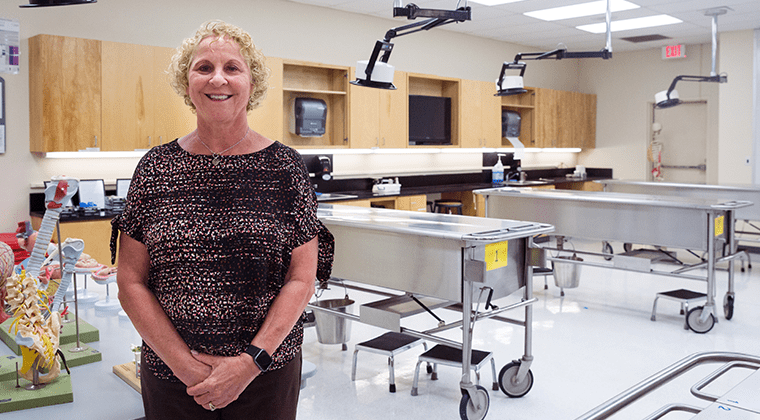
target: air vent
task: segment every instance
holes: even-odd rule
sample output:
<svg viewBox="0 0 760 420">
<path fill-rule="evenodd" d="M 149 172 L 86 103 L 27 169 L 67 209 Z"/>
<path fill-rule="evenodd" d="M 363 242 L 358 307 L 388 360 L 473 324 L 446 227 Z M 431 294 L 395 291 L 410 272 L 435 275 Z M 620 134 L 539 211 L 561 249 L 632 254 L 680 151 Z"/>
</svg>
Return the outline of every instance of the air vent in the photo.
<svg viewBox="0 0 760 420">
<path fill-rule="evenodd" d="M 633 43 L 638 43 L 656 41 L 670 39 L 672 38 L 665 36 L 657 34 L 652 34 L 654 35 L 649 35 L 639 36 L 620 38 L 621 39 Z"/>
</svg>

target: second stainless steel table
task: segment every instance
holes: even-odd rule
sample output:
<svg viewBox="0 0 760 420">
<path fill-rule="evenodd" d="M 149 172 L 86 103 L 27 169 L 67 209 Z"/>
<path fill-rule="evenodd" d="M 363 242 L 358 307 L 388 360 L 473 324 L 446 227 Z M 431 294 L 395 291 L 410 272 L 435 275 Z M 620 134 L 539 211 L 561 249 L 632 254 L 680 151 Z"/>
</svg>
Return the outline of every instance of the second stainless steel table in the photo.
<svg viewBox="0 0 760 420">
<path fill-rule="evenodd" d="M 720 258 L 716 250 L 719 243 L 726 244 L 729 250 L 734 250 L 734 214 L 739 209 L 750 206 L 750 202 L 632 194 L 584 191 L 540 190 L 508 188 L 494 188 L 474 191 L 486 198 L 486 217 L 530 220 L 555 225 L 555 235 L 605 241 L 614 240 L 630 243 L 703 251 L 708 254 L 705 262 L 680 268 L 674 271 L 661 271 L 653 269 L 639 258 L 618 255 L 607 256 L 612 262 L 598 266 L 680 277 L 688 279 L 707 281 L 706 306 L 692 309 L 687 316 L 687 325 L 696 332 L 708 332 L 717 320 L 714 299 L 716 262 L 735 260 L 739 256 L 733 252 Z M 729 290 L 724 301 L 724 311 L 733 313 L 733 264 L 729 264 Z M 698 268 L 707 268 L 706 277 L 684 274 Z M 566 263 L 595 265 L 590 263 L 566 259 L 561 261 Z"/>
</svg>

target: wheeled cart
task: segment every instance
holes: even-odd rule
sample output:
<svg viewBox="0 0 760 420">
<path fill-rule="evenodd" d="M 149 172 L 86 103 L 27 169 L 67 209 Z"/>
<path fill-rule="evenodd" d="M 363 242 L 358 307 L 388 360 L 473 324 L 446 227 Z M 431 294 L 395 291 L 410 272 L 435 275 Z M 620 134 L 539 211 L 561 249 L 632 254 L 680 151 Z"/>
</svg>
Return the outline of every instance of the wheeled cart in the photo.
<svg viewBox="0 0 760 420">
<path fill-rule="evenodd" d="M 572 259 L 549 259 L 567 264 L 578 264 L 640 272 L 706 282 L 705 305 L 691 309 L 686 318 L 689 328 L 698 333 L 707 333 L 717 321 L 715 302 L 716 287 L 715 282 L 717 262 L 730 262 L 742 256 L 743 252 L 735 252 L 734 221 L 735 212 L 753 204 L 745 201 L 725 201 L 687 197 L 674 197 L 591 191 L 535 190 L 528 188 L 493 188 L 473 191 L 485 197 L 486 217 L 491 218 L 533 220 L 555 226 L 554 236 L 573 237 L 594 240 L 606 240 L 706 252 L 704 261 L 670 271 L 653 269 L 649 260 L 625 255 L 597 254 L 607 261 L 602 263 Z M 733 264 L 729 264 L 728 289 L 724 299 L 724 314 L 728 320 L 733 314 L 734 291 L 733 280 Z M 707 272 L 704 277 L 687 273 L 703 267 Z M 578 254 L 595 255 L 588 252 L 574 251 Z M 721 256 L 720 249 L 728 249 Z"/>
<path fill-rule="evenodd" d="M 359 316 L 309 304 L 310 309 L 368 324 L 458 349 L 462 352 L 460 417 L 464 420 L 485 418 L 490 404 L 489 391 L 471 381 L 473 328 L 476 321 L 491 318 L 525 327 L 525 344 L 523 357 L 499 378 L 502 389 L 525 388 L 525 382 L 534 379 L 530 370 L 532 360 L 532 304 L 536 301 L 532 289 L 532 265 L 541 265 L 542 251 L 533 247 L 532 236 L 553 232 L 553 227 L 548 224 L 441 214 L 323 204 L 319 204 L 318 217 L 335 237 L 335 256 L 332 273 L 333 279 L 351 287 L 383 296 L 381 300 L 361 305 Z M 432 312 L 436 307 L 461 310 L 463 320 L 447 323 L 441 321 L 433 329 L 418 331 L 401 325 L 404 317 L 425 311 Z M 524 294 L 519 302 L 497 308 L 490 301 L 507 296 L 521 289 Z M 442 337 L 439 333 L 456 328 L 462 328 L 462 343 Z M 524 308 L 524 321 L 499 317 L 502 312 Z"/>
<path fill-rule="evenodd" d="M 691 392 L 695 397 L 711 402 L 707 407 L 700 407 L 688 404 L 678 403 L 669 404 L 659 409 L 646 418 L 646 420 L 657 420 L 671 412 L 679 411 L 697 414 L 693 419 L 706 420 L 737 419 L 760 419 L 760 401 L 757 397 L 760 385 L 760 357 L 741 353 L 721 352 L 695 353 L 655 374 L 581 416 L 575 420 L 599 420 L 606 419 L 617 413 L 627 406 L 695 367 L 707 363 L 724 363 L 721 367 L 691 387 Z M 733 368 L 755 369 L 754 373 L 723 395 L 713 395 L 703 391 L 706 386 Z"/>
</svg>

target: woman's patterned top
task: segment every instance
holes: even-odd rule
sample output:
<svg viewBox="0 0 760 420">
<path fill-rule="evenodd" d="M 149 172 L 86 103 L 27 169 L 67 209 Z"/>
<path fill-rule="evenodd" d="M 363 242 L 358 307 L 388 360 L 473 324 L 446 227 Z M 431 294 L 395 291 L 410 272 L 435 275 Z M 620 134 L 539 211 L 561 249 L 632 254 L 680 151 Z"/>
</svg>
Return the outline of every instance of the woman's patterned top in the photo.
<svg viewBox="0 0 760 420">
<path fill-rule="evenodd" d="M 181 148 L 176 141 L 153 148 L 139 162 L 132 179 L 124 212 L 112 220 L 111 252 L 114 259 L 118 230 L 147 246 L 150 263 L 148 286 L 181 336 L 192 350 L 214 355 L 236 356 L 245 350 L 262 324 L 273 301 L 282 287 L 290 262 L 292 250 L 319 235 L 320 247 L 318 278 L 323 282 L 329 278 L 332 261 L 333 237 L 316 217 L 317 202 L 302 158 L 295 150 L 276 142 L 267 148 L 251 154 L 224 156 L 218 167 L 212 164 L 212 156 L 192 154 Z M 272 357 L 272 370 L 281 368 L 297 354 L 303 341 L 303 316 Z M 143 342 L 146 364 L 159 378 L 176 380 L 169 367 Z"/>
</svg>

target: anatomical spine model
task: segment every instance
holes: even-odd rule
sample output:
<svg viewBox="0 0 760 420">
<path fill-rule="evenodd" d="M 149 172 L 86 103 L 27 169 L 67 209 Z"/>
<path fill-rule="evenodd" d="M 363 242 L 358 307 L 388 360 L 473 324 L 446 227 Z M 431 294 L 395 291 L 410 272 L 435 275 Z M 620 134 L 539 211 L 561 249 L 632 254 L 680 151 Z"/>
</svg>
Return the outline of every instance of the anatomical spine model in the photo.
<svg viewBox="0 0 760 420">
<path fill-rule="evenodd" d="M 39 383 L 46 383 L 55 379 L 60 371 L 60 365 L 56 357 L 59 352 L 60 315 L 57 311 L 70 284 L 76 262 L 84 248 L 84 242 L 80 239 L 67 239 L 61 246 L 64 262 L 61 283 L 57 289 L 51 306 L 48 306 L 49 299 L 46 293 L 37 289 L 38 283 L 33 273 L 39 273 L 46 251 L 62 209 L 76 192 L 78 187 L 78 180 L 66 177 L 53 177 L 53 183 L 45 190 L 46 210 L 27 269 L 19 275 L 14 274 L 6 284 L 8 295 L 6 299 L 12 308 L 14 320 L 9 329 L 15 333 L 15 340 L 22 350 L 23 364 L 19 371 L 20 375 L 28 380 L 33 381 L 36 372 Z"/>
</svg>

